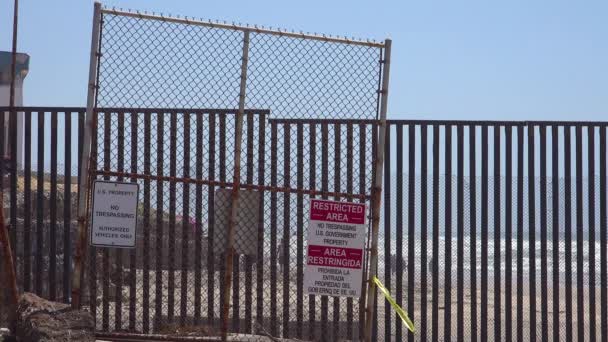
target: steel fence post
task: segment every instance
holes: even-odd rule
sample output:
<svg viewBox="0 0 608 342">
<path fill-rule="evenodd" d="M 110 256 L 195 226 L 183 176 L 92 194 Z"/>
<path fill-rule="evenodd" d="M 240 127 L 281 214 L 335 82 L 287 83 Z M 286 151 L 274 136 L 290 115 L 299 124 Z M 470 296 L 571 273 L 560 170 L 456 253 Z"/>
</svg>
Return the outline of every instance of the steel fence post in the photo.
<svg viewBox="0 0 608 342">
<path fill-rule="evenodd" d="M 242 56 L 240 82 L 240 86 L 238 110 L 236 117 L 235 138 L 235 146 L 233 186 L 232 190 L 230 216 L 229 214 L 226 247 L 227 256 L 224 289 L 224 294 L 222 306 L 222 340 L 226 341 L 227 337 L 230 296 L 230 291 L 232 284 L 232 274 L 234 251 L 233 247 L 235 228 L 238 212 L 238 206 L 240 182 L 240 175 L 242 135 L 243 118 L 245 105 L 247 74 L 247 69 L 249 49 L 249 31 L 244 31 Z"/>
<path fill-rule="evenodd" d="M 384 150 L 386 131 L 386 122 L 389 78 L 390 70 L 390 60 L 392 40 L 386 38 L 384 46 L 385 51 L 383 63 L 382 86 L 381 93 L 380 114 L 378 128 L 378 140 L 375 164 L 374 193 L 372 200 L 372 223 L 370 261 L 370 271 L 368 277 L 368 285 L 365 322 L 365 341 L 371 341 L 372 326 L 373 320 L 374 301 L 376 290 L 373 280 L 377 273 L 378 265 L 378 235 L 379 229 L 381 196 L 383 176 L 384 158 Z"/>
<path fill-rule="evenodd" d="M 81 164 L 80 193 L 78 199 L 78 233 L 76 243 L 76 249 L 74 255 L 74 271 L 72 279 L 72 308 L 79 308 L 81 303 L 81 283 L 85 253 L 87 230 L 86 224 L 87 212 L 88 186 L 92 135 L 94 122 L 93 123 L 96 88 L 96 79 L 98 63 L 98 56 L 99 38 L 101 19 L 101 4 L 95 1 L 94 8 L 90 60 L 86 115 L 86 121 L 84 129 L 83 145 L 83 149 L 80 162 Z"/>
</svg>

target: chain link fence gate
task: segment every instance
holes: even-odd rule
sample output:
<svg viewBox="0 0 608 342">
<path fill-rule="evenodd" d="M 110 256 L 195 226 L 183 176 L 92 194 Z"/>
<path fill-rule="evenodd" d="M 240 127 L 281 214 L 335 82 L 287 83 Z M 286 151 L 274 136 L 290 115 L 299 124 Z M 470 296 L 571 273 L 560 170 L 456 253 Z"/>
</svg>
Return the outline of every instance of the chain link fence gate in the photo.
<svg viewBox="0 0 608 342">
<path fill-rule="evenodd" d="M 217 336 L 221 330 L 223 307 L 229 309 L 228 328 L 231 333 L 262 334 L 311 340 L 358 340 L 362 335 L 365 303 L 359 300 L 305 295 L 303 287 L 304 251 L 309 197 L 370 203 L 380 108 L 384 43 L 323 36 L 183 18 L 175 18 L 103 8 L 93 23 L 99 28 L 98 43 L 93 45 L 96 68 L 90 93 L 95 93 L 94 113 L 91 158 L 91 178 L 130 181 L 141 184 L 137 249 L 129 250 L 89 248 L 83 302 L 94 313 L 100 331 L 155 333 L 191 332 Z M 233 237 L 235 253 L 231 267 L 226 267 L 226 244 L 230 245 L 231 219 L 237 219 Z M 232 213 L 231 197 L 235 186 L 240 189 L 238 211 Z M 232 276 L 232 292 L 223 291 L 226 272 Z"/>
</svg>

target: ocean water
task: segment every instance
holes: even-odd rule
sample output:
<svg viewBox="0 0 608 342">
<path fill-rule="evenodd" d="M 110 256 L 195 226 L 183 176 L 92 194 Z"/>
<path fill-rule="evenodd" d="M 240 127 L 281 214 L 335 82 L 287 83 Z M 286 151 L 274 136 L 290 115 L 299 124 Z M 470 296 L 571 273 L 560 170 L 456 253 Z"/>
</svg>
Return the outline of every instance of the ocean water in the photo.
<svg viewBox="0 0 608 342">
<path fill-rule="evenodd" d="M 481 236 L 476 236 L 475 246 L 471 244 L 470 236 L 465 236 L 463 243 L 463 268 L 465 278 L 469 278 L 472 268 L 475 267 L 478 280 L 481 274 L 482 249 L 487 248 L 487 270 L 489 279 L 493 279 L 495 267 L 495 243 L 494 236 L 489 235 L 487 245 L 482 245 Z M 553 241 L 549 240 L 546 245 L 547 255 L 547 273 L 548 281 L 552 283 L 552 279 L 556 260 L 561 284 L 565 281 L 565 275 L 567 271 L 572 272 L 574 283 L 578 274 L 577 261 L 578 254 L 575 235 L 573 235 L 571 246 L 571 268 L 567 268 L 566 257 L 566 243 L 562 238 L 559 242 L 558 246 L 554 246 Z M 448 263 L 446 259 L 446 246 L 449 242 L 451 246 L 449 265 L 453 279 L 456 279 L 456 271 L 458 247 L 458 241 L 456 237 L 448 240 L 444 237 L 439 237 L 438 242 L 439 266 L 441 278 L 445 275 L 445 270 Z M 598 238 L 593 245 L 595 250 L 592 256 L 589 252 L 591 245 L 588 240 L 584 240 L 582 253 L 583 261 L 582 271 L 586 285 L 589 284 L 590 264 L 594 260 L 594 268 L 597 285 L 599 280 L 601 267 L 600 258 L 601 245 Z M 536 276 L 540 278 L 541 266 L 541 255 L 542 249 L 541 242 L 537 239 L 533 245 L 528 239 L 523 239 L 522 270 L 524 278 L 529 278 L 531 267 L 530 259 L 531 247 L 533 247 L 535 264 Z M 507 266 L 506 259 L 506 239 L 501 238 L 499 242 L 500 246 L 500 272 L 503 279 L 506 271 L 511 270 L 514 281 L 517 270 L 518 243 L 516 238 L 511 240 L 511 263 Z M 417 237 L 415 241 L 415 248 L 414 259 L 416 278 L 420 277 L 422 258 L 422 240 Z M 384 248 L 384 239 L 379 240 L 379 272 L 382 276 L 385 272 L 385 266 L 387 254 Z M 427 254 L 427 273 L 430 278 L 432 268 L 433 240 L 429 238 L 426 242 Z M 408 239 L 404 236 L 402 253 L 404 268 L 403 272 L 407 274 L 408 252 Z M 391 255 L 396 255 L 395 242 L 391 240 Z M 557 248 L 558 258 L 554 260 L 553 252 Z M 471 264 L 472 250 L 474 248 L 474 265 Z"/>
</svg>

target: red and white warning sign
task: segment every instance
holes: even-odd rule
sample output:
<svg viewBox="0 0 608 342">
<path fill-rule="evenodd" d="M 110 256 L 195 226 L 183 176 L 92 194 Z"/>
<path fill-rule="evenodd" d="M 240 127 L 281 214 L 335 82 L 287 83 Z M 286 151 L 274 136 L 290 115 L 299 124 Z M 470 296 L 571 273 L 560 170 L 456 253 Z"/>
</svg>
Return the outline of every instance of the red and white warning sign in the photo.
<svg viewBox="0 0 608 342">
<path fill-rule="evenodd" d="M 360 297 L 363 268 L 363 260 L 366 231 L 366 204 L 311 199 L 308 235 L 307 260 L 304 278 L 305 291 L 309 294 L 348 297 Z"/>
</svg>

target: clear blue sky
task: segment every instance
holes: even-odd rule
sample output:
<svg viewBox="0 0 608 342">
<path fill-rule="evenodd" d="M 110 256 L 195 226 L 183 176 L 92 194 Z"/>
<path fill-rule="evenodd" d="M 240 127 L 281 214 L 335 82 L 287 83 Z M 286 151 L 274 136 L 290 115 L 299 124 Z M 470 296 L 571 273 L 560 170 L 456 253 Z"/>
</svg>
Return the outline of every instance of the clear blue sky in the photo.
<svg viewBox="0 0 608 342">
<path fill-rule="evenodd" d="M 465 119 L 495 119 L 608 120 L 608 1 L 562 1 L 558 0 L 528 1 L 377 1 L 337 0 L 279 1 L 123 0 L 104 1 L 104 5 L 286 28 L 307 31 L 377 39 L 392 38 L 394 42 L 389 115 L 394 118 Z M 19 50 L 31 54 L 31 68 L 25 84 L 25 105 L 68 105 L 83 106 L 86 101 L 86 85 L 93 1 L 81 0 L 20 0 Z M 13 0 L 0 0 L 0 49 L 10 50 Z"/>
</svg>

